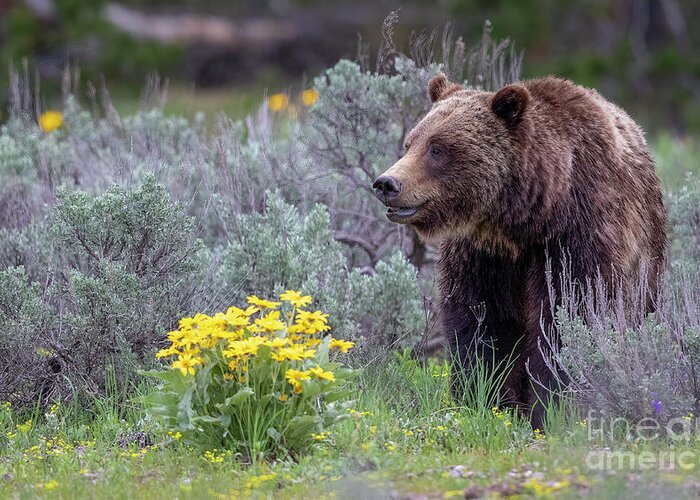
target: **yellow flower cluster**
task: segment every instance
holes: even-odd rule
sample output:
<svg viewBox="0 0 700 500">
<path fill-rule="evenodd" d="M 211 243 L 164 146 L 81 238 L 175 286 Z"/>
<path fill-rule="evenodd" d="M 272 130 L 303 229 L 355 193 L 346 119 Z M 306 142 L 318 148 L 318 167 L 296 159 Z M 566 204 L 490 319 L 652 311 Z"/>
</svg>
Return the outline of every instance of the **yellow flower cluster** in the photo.
<svg viewBox="0 0 700 500">
<path fill-rule="evenodd" d="M 507 413 L 497 407 L 493 407 L 492 410 L 493 415 L 498 419 L 503 421 L 504 426 L 507 428 L 511 427 L 512 423 Z"/>
<path fill-rule="evenodd" d="M 226 457 L 232 453 L 228 450 L 224 450 L 220 452 L 217 448 L 212 450 L 208 450 L 203 453 L 202 458 L 206 461 L 212 463 L 223 463 Z"/>
<path fill-rule="evenodd" d="M 218 313 L 212 316 L 198 314 L 180 320 L 178 330 L 168 332 L 170 346 L 161 350 L 156 354 L 156 358 L 174 358 L 170 366 L 186 376 L 193 376 L 216 353 L 223 356 L 230 371 L 223 374 L 226 381 L 246 382 L 249 364 L 263 349 L 268 352 L 271 359 L 279 363 L 286 363 L 284 377 L 295 394 L 303 392 L 303 381 L 314 380 L 335 382 L 335 375 L 316 364 L 304 370 L 298 370 L 288 366 L 289 362 L 302 362 L 314 358 L 325 334 L 329 331 L 328 316 L 320 311 L 310 311 L 302 309 L 312 303 L 312 297 L 293 290 L 287 290 L 279 296 L 279 301 L 271 301 L 252 295 L 248 296 L 246 309 L 231 307 L 224 313 Z M 346 353 L 355 343 L 330 337 L 327 342 L 330 349 Z"/>
<path fill-rule="evenodd" d="M 48 438 L 45 436 L 41 436 L 38 443 L 23 450 L 23 460 L 27 462 L 38 461 L 51 457 L 66 455 L 74 451 L 79 455 L 94 447 L 95 441 L 82 440 L 74 444 L 67 442 L 59 437 Z"/>
<path fill-rule="evenodd" d="M 525 491 L 534 494 L 534 496 L 543 497 L 550 497 L 555 493 L 570 487 L 572 483 L 566 479 L 559 481 L 551 481 L 545 482 L 536 478 L 530 478 L 522 484 Z"/>
</svg>

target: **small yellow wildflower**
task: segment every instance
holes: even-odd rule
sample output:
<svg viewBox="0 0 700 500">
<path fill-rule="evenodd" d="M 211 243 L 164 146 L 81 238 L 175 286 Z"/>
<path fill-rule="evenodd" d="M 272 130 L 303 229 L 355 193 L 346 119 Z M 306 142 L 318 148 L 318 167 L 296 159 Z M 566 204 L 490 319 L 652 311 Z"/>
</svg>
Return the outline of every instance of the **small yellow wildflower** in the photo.
<svg viewBox="0 0 700 500">
<path fill-rule="evenodd" d="M 16 427 L 17 431 L 23 434 L 27 434 L 28 433 L 32 426 L 32 420 L 28 420 L 23 424 L 17 424 Z"/>
<path fill-rule="evenodd" d="M 289 302 L 291 304 L 296 308 L 304 307 L 312 303 L 312 296 L 302 296 L 301 292 L 297 291 L 290 290 L 286 290 L 285 293 L 280 295 L 280 300 Z"/>
<path fill-rule="evenodd" d="M 347 353 L 349 349 L 351 349 L 355 344 L 354 342 L 341 340 L 337 339 L 331 339 L 329 347 L 332 349 L 338 349 L 343 353 Z"/>
<path fill-rule="evenodd" d="M 254 337 L 254 336 L 246 339 L 228 342 L 228 348 L 222 352 L 226 357 L 233 358 L 245 358 L 249 356 L 255 356 L 257 353 L 260 346 L 266 343 L 266 339 L 261 337 Z"/>
<path fill-rule="evenodd" d="M 277 93 L 272 95 L 268 99 L 268 107 L 271 111 L 276 112 L 282 111 L 288 108 L 289 104 L 289 98 L 287 94 L 283 93 Z"/>
<path fill-rule="evenodd" d="M 319 96 L 319 92 L 314 89 L 307 89 L 302 92 L 302 102 L 304 106 L 309 107 L 313 105 L 317 101 Z"/>
<path fill-rule="evenodd" d="M 60 128 L 63 124 L 63 116 L 61 112 L 49 110 L 41 114 L 39 118 L 39 125 L 42 130 L 46 133 L 50 133 Z"/>
<path fill-rule="evenodd" d="M 324 441 L 330 436 L 330 432 L 322 432 L 317 434 L 312 432 L 311 436 L 314 440 L 319 441 Z"/>
<path fill-rule="evenodd" d="M 285 324 L 279 319 L 280 315 L 279 311 L 272 311 L 264 317 L 255 320 L 255 324 L 259 327 L 261 331 L 265 332 L 270 333 L 283 330 L 285 328 Z"/>
<path fill-rule="evenodd" d="M 310 368 L 308 371 L 312 373 L 316 378 L 323 380 L 332 381 L 330 382 L 336 381 L 335 376 L 332 372 L 325 370 L 318 365 L 316 367 Z"/>
<path fill-rule="evenodd" d="M 175 347 L 172 344 L 170 347 L 162 349 L 157 352 L 155 356 L 158 359 L 165 357 L 169 357 L 174 356 L 180 354 L 179 350 Z"/>
<path fill-rule="evenodd" d="M 305 359 L 314 357 L 317 352 L 313 349 L 307 349 L 302 345 L 296 344 L 289 347 L 281 348 L 275 352 L 271 353 L 272 360 L 273 359 L 280 362 L 285 361 L 302 361 Z"/>
<path fill-rule="evenodd" d="M 183 353 L 177 360 L 171 364 L 172 369 L 179 369 L 183 375 L 194 375 L 195 371 L 194 367 L 201 364 L 201 358 L 191 356 Z"/>
<path fill-rule="evenodd" d="M 301 382 L 306 380 L 310 380 L 310 372 L 291 369 L 287 369 L 285 376 L 286 380 L 292 385 L 294 393 L 300 394 L 303 389 Z"/>
<path fill-rule="evenodd" d="M 47 482 L 46 482 L 43 486 L 45 490 L 50 491 L 56 489 L 59 485 L 58 481 L 56 480 L 51 480 Z"/>
<path fill-rule="evenodd" d="M 182 436 L 182 433 L 178 431 L 176 432 L 169 431 L 168 434 L 173 440 L 180 440 Z"/>
<path fill-rule="evenodd" d="M 275 302 L 261 299 L 254 295 L 247 296 L 247 301 L 250 305 L 258 307 L 262 309 L 275 309 L 282 304 L 279 302 Z"/>
<path fill-rule="evenodd" d="M 268 345 L 273 348 L 279 348 L 286 347 L 289 343 L 290 339 L 286 337 L 282 338 L 279 338 L 275 337 L 267 342 L 267 346 Z"/>
<path fill-rule="evenodd" d="M 549 496 L 558 491 L 568 488 L 571 484 L 568 480 L 544 482 L 535 478 L 531 478 L 523 483 L 523 487 L 525 490 L 535 494 L 535 496 Z"/>
<path fill-rule="evenodd" d="M 353 418 L 358 419 L 365 418 L 363 417 L 369 416 L 373 416 L 373 413 L 368 411 L 358 411 L 354 409 L 349 408 L 347 411 L 350 413 Z"/>
<path fill-rule="evenodd" d="M 542 431 L 538 428 L 535 428 L 533 432 L 533 437 L 535 441 L 543 441 L 547 438 L 546 437 Z"/>
<path fill-rule="evenodd" d="M 271 481 L 277 477 L 277 473 L 271 473 L 269 474 L 263 474 L 258 476 L 254 476 L 248 479 L 244 488 L 253 490 L 257 489 L 263 482 Z"/>
<path fill-rule="evenodd" d="M 218 449 L 211 450 L 205 451 L 203 455 L 203 459 L 211 463 L 222 463 L 226 456 L 226 452 L 218 453 Z"/>
</svg>

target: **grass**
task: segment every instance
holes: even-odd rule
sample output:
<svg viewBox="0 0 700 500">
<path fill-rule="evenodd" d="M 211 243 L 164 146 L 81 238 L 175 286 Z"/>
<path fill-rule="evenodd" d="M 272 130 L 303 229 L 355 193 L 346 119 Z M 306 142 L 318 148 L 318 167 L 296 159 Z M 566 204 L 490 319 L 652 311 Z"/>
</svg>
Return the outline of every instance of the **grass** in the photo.
<svg viewBox="0 0 700 500">
<path fill-rule="evenodd" d="M 19 415 L 10 408 L 0 409 L 0 498 L 233 498 L 237 497 L 282 498 L 421 498 L 440 498 L 497 495 L 547 496 L 612 498 L 624 494 L 624 498 L 646 497 L 655 492 L 673 497 L 692 496 L 700 483 L 696 441 L 675 443 L 666 440 L 610 439 L 592 432 L 564 405 L 550 409 L 550 423 L 543 433 L 534 431 L 510 409 L 494 410 L 486 400 L 466 407 L 457 405 L 450 397 L 446 365 L 433 362 L 424 366 L 405 359 L 386 361 L 366 369 L 357 386 L 355 408 L 305 455 L 245 464 L 234 454 L 221 450 L 200 450 L 187 447 L 174 437 L 158 436 L 151 421 L 136 404 L 121 404 L 118 395 L 97 400 L 87 409 L 76 402 Z M 636 470 L 632 467 L 599 471 L 587 467 L 586 453 L 606 447 L 616 451 L 647 452 L 655 457 L 660 452 L 693 452 L 693 468 Z"/>
<path fill-rule="evenodd" d="M 180 84 L 170 84 L 167 89 L 166 98 L 163 104 L 163 112 L 167 115 L 180 116 L 192 118 L 199 114 L 204 115 L 208 122 L 214 122 L 217 116 L 221 114 L 233 117 L 239 117 L 246 116 L 256 111 L 266 96 L 265 88 L 260 86 L 241 86 L 233 88 L 198 89 Z M 133 89 L 128 88 L 110 87 L 110 96 L 114 106 L 121 116 L 133 115 L 138 112 L 141 105 L 138 94 L 134 94 Z"/>
</svg>

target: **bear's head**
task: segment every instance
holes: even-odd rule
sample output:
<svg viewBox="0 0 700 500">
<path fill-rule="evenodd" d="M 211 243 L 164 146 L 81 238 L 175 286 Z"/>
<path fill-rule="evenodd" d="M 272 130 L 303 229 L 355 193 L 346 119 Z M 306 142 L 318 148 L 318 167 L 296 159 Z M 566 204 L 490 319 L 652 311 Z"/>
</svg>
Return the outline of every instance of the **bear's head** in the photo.
<svg viewBox="0 0 700 500">
<path fill-rule="evenodd" d="M 373 188 L 375 194 L 387 207 L 387 217 L 393 222 L 413 225 L 423 240 L 434 241 L 448 235 L 474 236 L 474 232 L 490 233 L 493 238 L 498 229 L 490 226 L 491 217 L 497 207 L 498 199 L 526 144 L 531 125 L 528 116 L 528 108 L 531 98 L 526 86 L 518 84 L 507 85 L 495 93 L 467 90 L 456 84 L 449 82 L 444 74 L 438 74 L 429 82 L 428 91 L 434 107 L 405 137 L 405 155 L 374 181 Z"/>
</svg>

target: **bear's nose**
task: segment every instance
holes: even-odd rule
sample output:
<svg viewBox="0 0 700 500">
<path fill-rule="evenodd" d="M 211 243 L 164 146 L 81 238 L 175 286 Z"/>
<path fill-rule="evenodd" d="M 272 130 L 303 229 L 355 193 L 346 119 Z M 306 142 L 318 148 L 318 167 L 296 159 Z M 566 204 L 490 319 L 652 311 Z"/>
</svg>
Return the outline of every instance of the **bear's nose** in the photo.
<svg viewBox="0 0 700 500">
<path fill-rule="evenodd" d="M 372 187 L 377 197 L 385 201 L 399 194 L 402 186 L 400 181 L 394 177 L 382 175 L 375 180 Z"/>
</svg>

